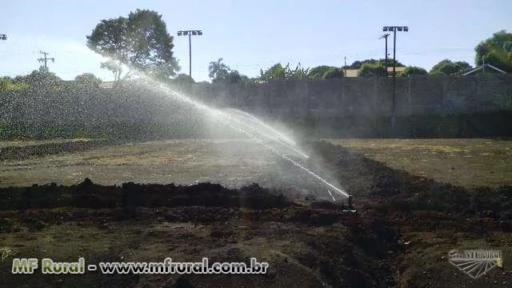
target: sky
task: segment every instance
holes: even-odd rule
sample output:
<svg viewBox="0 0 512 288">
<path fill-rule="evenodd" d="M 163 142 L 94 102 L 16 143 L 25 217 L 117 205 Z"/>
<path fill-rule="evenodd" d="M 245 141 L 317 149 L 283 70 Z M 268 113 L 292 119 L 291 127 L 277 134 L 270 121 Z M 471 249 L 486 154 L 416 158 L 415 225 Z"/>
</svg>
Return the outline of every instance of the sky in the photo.
<svg viewBox="0 0 512 288">
<path fill-rule="evenodd" d="M 150 9 L 162 14 L 169 33 L 174 36 L 174 54 L 180 64 L 182 73 L 188 73 L 188 38 L 176 36 L 178 30 L 195 29 L 202 30 L 204 34 L 192 38 L 192 76 L 197 81 L 208 81 L 208 63 L 222 57 L 228 66 L 250 77 L 258 76 L 260 69 L 266 69 L 276 63 L 313 67 L 319 65 L 342 66 L 346 56 L 346 63 L 372 58 L 384 58 L 384 40 L 378 38 L 383 35 L 382 26 L 409 26 L 409 32 L 397 32 L 397 59 L 404 64 L 423 67 L 428 70 L 441 60 L 466 61 L 473 65 L 475 56 L 474 48 L 480 42 L 500 30 L 512 31 L 512 0 L 403 0 L 359 0 L 317 0 L 313 1 L 271 0 L 246 1 L 224 0 L 208 1 L 190 0 L 134 1 L 126 0 L 88 1 L 66 0 L 19 0 L 3 2 L 3 14 L 0 18 L 0 33 L 7 34 L 7 41 L 0 41 L 0 76 L 26 75 L 39 67 L 40 51 L 47 51 L 56 61 L 49 64 L 50 71 L 65 80 L 70 80 L 81 73 L 93 73 L 106 81 L 113 80 L 113 73 L 100 68 L 101 58 L 86 47 L 86 38 L 101 20 L 125 16 L 137 9 Z M 389 37 L 389 47 L 392 52 L 392 37 Z"/>
</svg>

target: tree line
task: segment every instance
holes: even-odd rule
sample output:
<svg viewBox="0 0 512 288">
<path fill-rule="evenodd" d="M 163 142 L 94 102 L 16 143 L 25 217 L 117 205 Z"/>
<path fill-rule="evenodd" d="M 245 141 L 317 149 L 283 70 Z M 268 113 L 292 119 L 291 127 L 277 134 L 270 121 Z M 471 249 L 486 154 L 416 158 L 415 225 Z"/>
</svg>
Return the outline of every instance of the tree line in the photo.
<svg viewBox="0 0 512 288">
<path fill-rule="evenodd" d="M 180 69 L 178 62 L 173 55 L 173 37 L 167 32 L 166 25 L 161 15 L 154 11 L 146 10 L 138 10 L 129 13 L 128 17 L 120 17 L 113 19 L 102 20 L 87 37 L 87 47 L 109 58 L 101 66 L 113 72 L 116 80 L 120 80 L 122 72 L 122 63 L 126 64 L 162 80 L 177 79 L 181 82 L 195 82 L 187 74 L 178 74 Z M 329 66 L 325 65 L 309 68 L 302 67 L 300 63 L 294 67 L 277 63 L 266 69 L 261 69 L 259 76 L 251 78 L 231 68 L 220 58 L 209 63 L 209 77 L 213 83 L 235 83 L 252 81 L 322 79 L 343 78 L 345 69 L 359 69 L 359 77 L 384 76 L 389 75 L 385 68 L 393 65 L 392 59 L 388 59 L 387 63 L 382 59 L 371 59 L 356 61 L 349 65 L 343 67 Z M 512 74 L 512 34 L 502 30 L 477 45 L 475 61 L 477 66 L 485 62 Z M 403 77 L 422 75 L 456 75 L 473 68 L 468 62 L 445 59 L 434 65 L 429 72 L 423 68 L 415 66 L 405 66 L 397 61 L 396 66 L 405 68 L 396 76 Z"/>
<path fill-rule="evenodd" d="M 174 43 L 174 37 L 168 33 L 166 23 L 162 20 L 162 15 L 154 11 L 137 9 L 126 16 L 102 20 L 95 26 L 90 35 L 86 35 L 87 47 L 105 57 L 101 67 L 112 72 L 116 83 L 134 76 L 130 68 L 135 68 L 154 78 L 167 82 L 188 83 L 193 83 L 194 79 L 187 75 L 179 73 L 180 69 L 178 62 L 173 53 Z M 379 59 L 358 60 L 349 65 L 339 67 L 335 66 L 324 65 L 313 67 L 303 67 L 300 63 L 293 67 L 289 63 L 285 65 L 277 63 L 265 69 L 261 69 L 259 75 L 251 78 L 230 67 L 220 58 L 209 63 L 209 77 L 212 83 L 227 83 L 260 82 L 274 80 L 333 79 L 344 77 L 347 69 L 357 69 L 359 77 L 369 77 L 390 76 L 385 67 L 390 67 L 394 64 L 398 67 L 403 67 L 397 75 L 398 77 L 421 76 L 457 75 L 472 68 L 472 64 L 462 61 L 453 61 L 445 59 L 434 65 L 430 71 L 421 67 L 404 65 L 398 61 Z M 475 65 L 487 63 L 512 74 L 512 34 L 503 30 L 495 33 L 489 38 L 484 40 L 475 47 Z M 59 80 L 56 75 L 47 71 L 34 71 L 30 74 L 13 78 L 5 77 L 0 80 L 0 91 L 20 91 L 35 83 L 44 83 L 56 85 Z M 98 85 L 102 81 L 93 74 L 85 73 L 76 77 L 75 81 L 81 85 Z"/>
</svg>

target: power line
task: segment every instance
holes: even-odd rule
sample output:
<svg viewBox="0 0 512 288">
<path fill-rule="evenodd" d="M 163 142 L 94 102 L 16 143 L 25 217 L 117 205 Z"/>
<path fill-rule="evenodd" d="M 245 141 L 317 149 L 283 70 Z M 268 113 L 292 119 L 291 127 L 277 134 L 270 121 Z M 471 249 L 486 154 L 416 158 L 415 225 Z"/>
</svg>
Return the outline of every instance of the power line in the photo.
<svg viewBox="0 0 512 288">
<path fill-rule="evenodd" d="M 390 34 L 388 33 L 386 33 L 379 38 L 380 39 L 385 39 L 385 61 L 384 65 L 385 71 L 386 76 L 387 76 L 388 58 L 388 37 Z"/>
<path fill-rule="evenodd" d="M 53 62 L 55 62 L 55 58 L 50 58 L 48 57 L 49 53 L 44 51 L 40 51 L 41 54 L 43 54 L 43 58 L 39 58 L 37 59 L 40 63 L 44 63 L 42 64 L 44 65 L 40 66 L 40 71 L 43 72 L 49 72 L 48 66 L 47 64 L 50 59 Z"/>
</svg>

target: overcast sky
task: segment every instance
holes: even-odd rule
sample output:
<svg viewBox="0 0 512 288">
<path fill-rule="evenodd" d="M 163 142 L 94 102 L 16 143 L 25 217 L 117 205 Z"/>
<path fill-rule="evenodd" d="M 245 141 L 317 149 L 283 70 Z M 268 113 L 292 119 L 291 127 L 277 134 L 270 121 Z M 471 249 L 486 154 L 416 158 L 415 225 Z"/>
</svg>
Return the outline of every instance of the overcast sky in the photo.
<svg viewBox="0 0 512 288">
<path fill-rule="evenodd" d="M 154 1 L 107 0 L 99 1 L 53 0 L 39 1 L 18 0 L 2 2 L 3 14 L 0 18 L 0 33 L 6 33 L 9 39 L 0 42 L 0 75 L 13 76 L 27 74 L 39 67 L 40 49 L 48 52 L 57 59 L 50 66 L 50 70 L 64 79 L 72 79 L 78 74 L 86 72 L 94 73 L 105 80 L 112 80 L 112 74 L 99 68 L 100 58 L 85 47 L 86 38 L 100 20 L 125 16 L 137 8 L 154 10 L 162 14 L 170 34 L 174 36 L 179 29 L 202 29 L 205 35 L 193 38 L 193 76 L 197 81 L 208 80 L 208 63 L 222 57 L 227 65 L 249 76 L 258 76 L 260 68 L 266 68 L 278 62 L 309 67 L 320 65 L 343 66 L 345 56 L 348 63 L 369 58 L 380 58 L 384 56 L 384 41 L 380 39 L 383 25 L 409 25 L 409 32 L 397 34 L 397 58 L 406 65 L 415 65 L 429 69 L 442 59 L 461 60 L 474 65 L 474 47 L 482 40 L 503 29 L 510 32 L 512 28 L 512 0 L 436 0 L 422 1 L 418 0 L 328 1 L 320 0 L 310 1 L 274 0 L 243 1 L 227 0 L 206 1 L 190 0 L 174 1 L 170 0 Z M 188 42 L 186 37 L 174 37 L 174 55 L 178 59 L 184 73 L 188 73 Z"/>
</svg>

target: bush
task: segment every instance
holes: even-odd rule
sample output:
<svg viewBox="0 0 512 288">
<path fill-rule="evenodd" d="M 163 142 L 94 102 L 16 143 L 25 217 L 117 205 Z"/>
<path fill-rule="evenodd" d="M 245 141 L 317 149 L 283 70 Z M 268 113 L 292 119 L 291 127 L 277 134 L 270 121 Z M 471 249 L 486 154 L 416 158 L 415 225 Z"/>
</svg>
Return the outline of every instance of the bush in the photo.
<svg viewBox="0 0 512 288">
<path fill-rule="evenodd" d="M 386 76 L 387 74 L 385 67 L 380 63 L 367 63 L 362 65 L 358 75 L 361 77 L 376 77 Z"/>
<path fill-rule="evenodd" d="M 323 79 L 337 79 L 342 78 L 344 77 L 344 73 L 343 69 L 339 68 L 333 68 L 325 72 L 324 76 L 323 74 Z"/>
<path fill-rule="evenodd" d="M 409 66 L 398 76 L 402 77 L 421 76 L 428 75 L 428 72 L 424 69 L 420 67 L 413 66 Z"/>
</svg>

